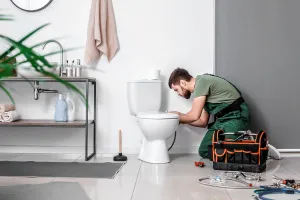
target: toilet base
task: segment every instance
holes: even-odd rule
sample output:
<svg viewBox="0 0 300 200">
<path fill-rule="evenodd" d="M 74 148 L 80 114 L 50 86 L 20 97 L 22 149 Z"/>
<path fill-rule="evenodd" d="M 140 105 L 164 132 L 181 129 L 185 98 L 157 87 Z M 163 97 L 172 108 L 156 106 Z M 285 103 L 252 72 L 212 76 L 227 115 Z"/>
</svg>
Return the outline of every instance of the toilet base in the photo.
<svg viewBox="0 0 300 200">
<path fill-rule="evenodd" d="M 165 140 L 157 140 L 147 141 L 144 137 L 142 144 L 141 150 L 139 155 L 139 159 L 143 161 L 148 163 L 159 164 L 169 163 L 170 161 L 169 155 L 167 147 L 166 142 Z"/>
</svg>

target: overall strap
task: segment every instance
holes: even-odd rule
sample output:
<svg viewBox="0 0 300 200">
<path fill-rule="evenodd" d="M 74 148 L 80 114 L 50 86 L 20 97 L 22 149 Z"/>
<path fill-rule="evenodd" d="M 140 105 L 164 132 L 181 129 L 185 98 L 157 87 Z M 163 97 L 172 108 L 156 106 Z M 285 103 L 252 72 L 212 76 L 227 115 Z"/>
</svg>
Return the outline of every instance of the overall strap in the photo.
<svg viewBox="0 0 300 200">
<path fill-rule="evenodd" d="M 214 115 L 214 120 L 213 122 L 208 124 L 208 128 L 212 127 L 215 123 L 218 117 L 219 118 L 220 118 L 228 113 L 233 111 L 240 110 L 240 105 L 244 102 L 245 102 L 243 98 L 241 93 L 236 86 L 224 78 L 211 74 L 207 74 L 207 73 L 203 75 L 207 75 L 217 77 L 222 79 L 226 81 L 232 85 L 237 91 L 237 92 L 242 96 L 237 99 L 231 104 L 220 111 Z"/>
<path fill-rule="evenodd" d="M 242 97 L 242 94 L 236 86 L 229 81 L 224 78 L 220 77 L 216 75 L 206 73 L 206 74 L 203 75 L 207 75 L 217 77 L 222 79 L 226 81 L 232 85 L 238 92 Z"/>
</svg>

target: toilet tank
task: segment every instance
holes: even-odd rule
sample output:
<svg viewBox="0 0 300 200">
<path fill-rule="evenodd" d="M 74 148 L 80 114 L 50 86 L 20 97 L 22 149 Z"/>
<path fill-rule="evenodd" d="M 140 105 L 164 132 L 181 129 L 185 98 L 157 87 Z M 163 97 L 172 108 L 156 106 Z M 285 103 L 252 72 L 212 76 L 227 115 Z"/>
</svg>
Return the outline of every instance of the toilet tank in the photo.
<svg viewBox="0 0 300 200">
<path fill-rule="evenodd" d="M 137 80 L 135 81 L 129 81 L 127 84 L 127 92 L 128 104 L 129 110 L 131 115 L 136 115 L 140 112 L 157 111 L 159 111 L 161 107 L 162 101 L 162 81 L 158 80 Z"/>
</svg>

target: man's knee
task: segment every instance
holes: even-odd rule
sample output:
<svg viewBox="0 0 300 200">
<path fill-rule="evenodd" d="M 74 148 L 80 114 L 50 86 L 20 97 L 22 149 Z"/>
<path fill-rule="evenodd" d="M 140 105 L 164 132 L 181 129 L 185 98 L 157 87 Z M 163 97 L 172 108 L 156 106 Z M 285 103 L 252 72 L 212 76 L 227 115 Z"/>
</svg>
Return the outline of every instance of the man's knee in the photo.
<svg viewBox="0 0 300 200">
<path fill-rule="evenodd" d="M 199 155 L 203 158 L 208 158 L 208 149 L 210 144 L 211 146 L 211 142 L 202 142 L 199 147 L 198 152 Z"/>
<path fill-rule="evenodd" d="M 213 144 L 212 143 L 212 138 L 214 131 L 215 130 L 207 130 L 209 131 L 205 134 L 204 138 L 203 138 L 198 150 L 198 154 L 203 158 L 207 158 L 209 157 L 208 153 L 209 145 Z"/>
<path fill-rule="evenodd" d="M 204 158 L 208 158 L 208 150 L 204 151 L 206 150 L 199 150 L 199 152 L 198 152 L 200 156 L 200 157 Z"/>
</svg>

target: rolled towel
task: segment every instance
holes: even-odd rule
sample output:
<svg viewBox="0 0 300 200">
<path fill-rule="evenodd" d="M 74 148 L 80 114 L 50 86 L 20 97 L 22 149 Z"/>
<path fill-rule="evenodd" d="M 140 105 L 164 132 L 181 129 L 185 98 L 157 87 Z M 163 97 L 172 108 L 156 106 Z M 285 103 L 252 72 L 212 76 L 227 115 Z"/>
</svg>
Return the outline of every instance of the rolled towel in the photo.
<svg viewBox="0 0 300 200">
<path fill-rule="evenodd" d="M 0 114 L 0 122 L 3 122 L 4 121 L 3 118 L 2 114 Z"/>
<path fill-rule="evenodd" d="M 3 114 L 5 112 L 14 111 L 15 110 L 15 106 L 12 104 L 0 104 L 0 114 Z"/>
<path fill-rule="evenodd" d="M 17 111 L 8 111 L 10 112 L 6 112 L 2 114 L 3 121 L 6 122 L 12 122 L 20 119 L 20 116 Z"/>
</svg>

